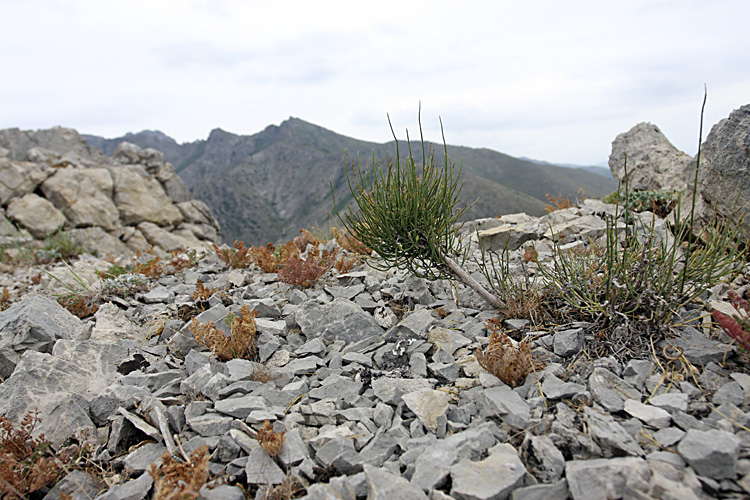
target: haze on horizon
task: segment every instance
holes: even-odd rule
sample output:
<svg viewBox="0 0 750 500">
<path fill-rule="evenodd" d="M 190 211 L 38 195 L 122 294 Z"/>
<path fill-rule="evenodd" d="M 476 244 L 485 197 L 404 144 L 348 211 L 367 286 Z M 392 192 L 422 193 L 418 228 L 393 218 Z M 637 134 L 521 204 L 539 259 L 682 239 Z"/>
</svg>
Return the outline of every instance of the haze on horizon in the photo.
<svg viewBox="0 0 750 500">
<path fill-rule="evenodd" d="M 362 4 L 341 1 L 260 3 L 237 0 L 142 0 L 102 2 L 90 0 L 6 0 L 3 4 L 4 29 L 0 33 L 4 77 L 0 82 L 0 128 L 40 129 L 58 125 L 109 138 L 143 130 L 159 130 L 181 142 L 205 139 L 214 127 L 240 134 L 253 134 L 293 116 L 345 135 L 373 142 L 391 141 L 386 112 L 401 139 L 406 128 L 416 138 L 418 103 L 422 102 L 422 122 L 427 140 L 440 140 L 438 116 L 442 117 L 448 144 L 490 148 L 510 155 L 578 165 L 605 165 L 614 136 L 645 120 L 658 125 L 674 145 L 692 155 L 697 151 L 700 107 L 705 83 L 709 87 L 704 132 L 734 109 L 750 102 L 750 65 L 746 64 L 750 46 L 745 24 L 750 15 L 750 2 L 739 0 L 665 0 L 537 2 L 485 1 L 463 3 L 440 0 Z"/>
</svg>

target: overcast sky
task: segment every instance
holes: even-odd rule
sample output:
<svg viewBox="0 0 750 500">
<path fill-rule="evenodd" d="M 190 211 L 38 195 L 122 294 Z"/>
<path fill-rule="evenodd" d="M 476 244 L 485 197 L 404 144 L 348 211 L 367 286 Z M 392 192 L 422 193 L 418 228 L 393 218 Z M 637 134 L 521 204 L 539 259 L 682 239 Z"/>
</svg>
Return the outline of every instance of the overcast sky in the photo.
<svg viewBox="0 0 750 500">
<path fill-rule="evenodd" d="M 442 117 L 448 143 L 492 149 L 516 156 L 587 165 L 606 163 L 614 137 L 642 121 L 654 122 L 678 148 L 695 155 L 704 82 L 709 88 L 704 137 L 713 124 L 750 100 L 750 1 L 740 0 L 455 1 L 357 1 L 107 0 L 0 0 L 2 23 L 0 34 L 0 128 L 39 129 L 59 125 L 110 138 L 146 129 L 160 130 L 181 142 L 204 139 L 214 127 L 240 134 L 253 134 L 293 116 L 358 139 L 380 142 L 391 140 L 386 116 L 389 112 L 399 137 L 407 127 L 415 137 L 418 102 L 422 102 L 422 119 L 427 139 L 439 139 L 438 115 Z"/>
</svg>

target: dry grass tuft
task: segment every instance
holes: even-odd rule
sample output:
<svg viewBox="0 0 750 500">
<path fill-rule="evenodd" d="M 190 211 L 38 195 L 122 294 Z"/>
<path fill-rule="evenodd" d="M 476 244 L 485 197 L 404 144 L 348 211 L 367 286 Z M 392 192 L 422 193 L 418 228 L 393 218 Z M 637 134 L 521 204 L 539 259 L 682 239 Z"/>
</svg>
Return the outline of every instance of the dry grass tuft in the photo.
<svg viewBox="0 0 750 500">
<path fill-rule="evenodd" d="M 209 459 L 208 446 L 204 445 L 192 452 L 187 463 L 182 463 L 175 461 L 167 451 L 161 456 L 162 464 L 158 468 L 152 463 L 148 471 L 154 481 L 153 500 L 194 500 L 200 496 L 199 490 L 205 485 L 209 478 L 209 470 L 208 465 Z"/>
<path fill-rule="evenodd" d="M 478 361 L 481 366 L 510 387 L 516 387 L 524 382 L 526 376 L 535 369 L 529 342 L 525 340 L 515 345 L 511 339 L 501 331 L 498 319 L 490 319 L 485 324 L 492 333 L 487 347 L 485 351 L 479 345 L 476 355 Z"/>
<path fill-rule="evenodd" d="M 205 287 L 201 279 L 197 279 L 196 283 L 196 287 L 195 291 L 191 294 L 191 298 L 196 301 L 206 302 L 215 292 L 215 290 L 210 288 Z"/>
<path fill-rule="evenodd" d="M 239 358 L 248 359 L 255 357 L 257 349 L 255 336 L 257 332 L 255 320 L 258 311 L 251 311 L 248 305 L 242 305 L 240 316 L 235 316 L 232 322 L 229 338 L 212 324 L 201 324 L 194 317 L 188 327 L 198 342 L 208 347 L 222 360 L 227 360 Z"/>
<path fill-rule="evenodd" d="M 339 246 L 345 250 L 352 253 L 369 255 L 372 253 L 372 249 L 363 244 L 358 238 L 346 231 L 342 231 L 335 227 L 331 227 L 330 230 Z"/>
<path fill-rule="evenodd" d="M 285 438 L 285 432 L 274 433 L 273 426 L 269 420 L 266 420 L 259 431 L 257 431 L 256 438 L 263 449 L 269 456 L 274 457 L 278 456 Z"/>
</svg>

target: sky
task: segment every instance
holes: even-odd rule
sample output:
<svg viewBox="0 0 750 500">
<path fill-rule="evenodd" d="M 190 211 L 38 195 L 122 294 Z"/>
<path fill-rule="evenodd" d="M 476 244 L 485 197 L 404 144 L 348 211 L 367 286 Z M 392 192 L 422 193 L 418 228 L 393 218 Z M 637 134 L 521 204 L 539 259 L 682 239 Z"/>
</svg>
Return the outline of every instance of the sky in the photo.
<svg viewBox="0 0 750 500">
<path fill-rule="evenodd" d="M 0 0 L 3 28 L 0 32 L 0 128 L 43 129 L 58 125 L 109 138 L 143 130 L 159 130 L 183 143 L 206 138 L 214 127 L 238 134 L 253 134 L 293 116 L 350 137 L 376 142 L 390 141 L 389 116 L 399 138 L 418 136 L 419 105 L 426 140 L 439 142 L 441 118 L 448 144 L 488 148 L 505 153 L 558 163 L 605 166 L 615 137 L 643 120 L 657 125 L 676 147 L 692 155 L 697 152 L 704 84 L 708 88 L 704 132 L 739 106 L 750 103 L 750 3 L 746 0 L 609 0 L 379 1 L 127 0 Z"/>
</svg>

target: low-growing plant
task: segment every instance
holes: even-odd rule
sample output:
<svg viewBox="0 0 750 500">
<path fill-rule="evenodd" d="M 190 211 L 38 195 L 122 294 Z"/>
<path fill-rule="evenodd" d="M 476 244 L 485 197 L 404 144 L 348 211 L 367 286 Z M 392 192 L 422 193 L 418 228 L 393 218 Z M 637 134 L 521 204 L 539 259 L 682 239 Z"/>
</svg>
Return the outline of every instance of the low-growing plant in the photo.
<svg viewBox="0 0 750 500">
<path fill-rule="evenodd" d="M 196 281 L 195 291 L 191 295 L 192 300 L 196 301 L 205 302 L 215 293 L 215 290 L 205 286 L 199 277 Z"/>
<path fill-rule="evenodd" d="M 330 269 L 335 261 L 338 250 L 336 247 L 333 251 L 325 250 L 321 252 L 316 248 L 311 248 L 304 260 L 298 255 L 294 255 L 289 258 L 283 263 L 278 271 L 278 276 L 280 281 L 306 288 L 310 286 L 315 282 L 326 272 Z"/>
<path fill-rule="evenodd" d="M 209 478 L 209 462 L 208 445 L 202 445 L 191 453 L 189 459 L 184 463 L 179 462 L 172 457 L 168 451 L 161 456 L 161 465 L 151 464 L 148 471 L 154 482 L 153 500 L 196 500 L 200 495 L 200 490 L 207 482 Z"/>
<path fill-rule="evenodd" d="M 745 351 L 750 351 L 750 305 L 748 305 L 748 301 L 739 296 L 733 289 L 728 292 L 728 297 L 738 313 L 734 315 L 730 316 L 717 310 L 712 311 L 712 315 L 721 328 L 731 337 L 736 340 Z"/>
<path fill-rule="evenodd" d="M 477 347 L 476 356 L 480 365 L 493 375 L 511 387 L 516 387 L 524 382 L 528 374 L 535 370 L 538 364 L 533 357 L 530 344 L 526 339 L 514 345 L 513 340 L 501 331 L 500 320 L 492 319 L 485 322 L 485 326 L 491 333 L 487 347 L 483 350 L 481 346 Z"/>
<path fill-rule="evenodd" d="M 241 269 L 247 267 L 253 263 L 252 257 L 248 253 L 250 249 L 245 246 L 243 242 L 235 240 L 234 245 L 234 249 L 224 249 L 220 248 L 214 243 L 212 245 L 219 259 L 223 261 L 229 268 Z"/>
<path fill-rule="evenodd" d="M 344 228 L 377 254 L 376 258 L 367 260 L 374 269 L 387 270 L 395 268 L 404 269 L 414 275 L 429 280 L 446 279 L 458 279 L 474 289 L 484 300 L 499 308 L 501 301 L 472 278 L 454 259 L 465 260 L 467 250 L 458 234 L 457 222 L 470 207 L 457 208 L 461 189 L 458 182 L 461 166 L 455 176 L 455 164 L 448 159 L 446 140 L 443 133 L 444 161 L 442 166 L 437 163 L 432 149 L 426 150 L 419 117 L 422 152 L 422 161 L 418 164 L 412 153 L 410 139 L 407 131 L 408 156 L 401 158 L 398 140 L 391 125 L 391 131 L 396 142 L 396 157 L 393 162 L 387 157 L 385 166 L 376 163 L 373 152 L 372 165 L 367 171 L 362 169 L 358 159 L 351 167 L 351 173 L 346 165 L 345 171 L 350 191 L 354 198 L 357 211 L 350 205 L 342 216 L 338 209 L 331 184 L 335 212 Z"/>
<path fill-rule="evenodd" d="M 559 210 L 575 207 L 576 206 L 585 199 L 584 193 L 583 189 L 579 189 L 578 194 L 580 199 L 572 201 L 568 198 L 565 198 L 561 195 L 556 196 L 548 194 L 545 195 L 548 200 L 549 200 L 550 204 L 545 204 L 545 212 L 550 213 Z"/>
<path fill-rule="evenodd" d="M 31 494 L 54 484 L 65 470 L 75 466 L 89 453 L 85 446 L 71 446 L 55 452 L 43 435 L 34 438 L 33 431 L 40 419 L 37 412 L 28 412 L 17 426 L 4 415 L 0 415 L 0 497 L 4 499 L 25 499 Z"/>
<path fill-rule="evenodd" d="M 217 329 L 213 323 L 203 324 L 193 318 L 188 326 L 197 341 L 212 350 L 217 357 L 223 360 L 227 360 L 240 358 L 245 359 L 252 359 L 257 355 L 256 336 L 257 331 L 255 319 L 258 311 L 250 311 L 249 305 L 242 305 L 239 317 L 235 316 L 232 322 L 229 336 L 225 335 L 221 330 Z"/>
<path fill-rule="evenodd" d="M 265 420 L 263 424 L 256 434 L 256 438 L 263 450 L 271 457 L 277 457 L 283 445 L 285 437 L 285 432 L 283 431 L 277 433 L 273 431 L 273 426 L 269 420 Z"/>
<path fill-rule="evenodd" d="M 743 267 L 744 261 L 737 234 L 730 224 L 716 219 L 706 227 L 700 240 L 693 237 L 695 188 L 688 222 L 673 226 L 673 238 L 660 238 L 655 231 L 655 217 L 647 224 L 636 214 L 631 213 L 626 206 L 618 205 L 614 215 L 608 216 L 603 246 L 589 244 L 584 253 L 573 254 L 563 251 L 556 243 L 553 267 L 539 266 L 554 295 L 560 297 L 570 306 L 589 319 L 602 320 L 608 324 L 636 321 L 659 329 L 668 323 L 673 314 L 718 283 L 733 278 Z M 700 166 L 703 113 L 702 107 L 696 170 L 694 183 L 695 187 Z M 628 182 L 626 156 L 625 161 L 624 193 L 618 200 L 631 200 Z M 623 232 L 617 224 L 620 208 L 624 209 L 626 224 Z M 676 221 L 681 221 L 681 206 L 678 199 L 675 209 Z"/>
<path fill-rule="evenodd" d="M 651 211 L 661 217 L 666 217 L 676 206 L 682 194 L 678 191 L 661 189 L 648 191 L 629 191 L 626 198 L 619 189 L 601 199 L 605 203 L 621 205 L 625 210 L 636 212 Z"/>
</svg>

